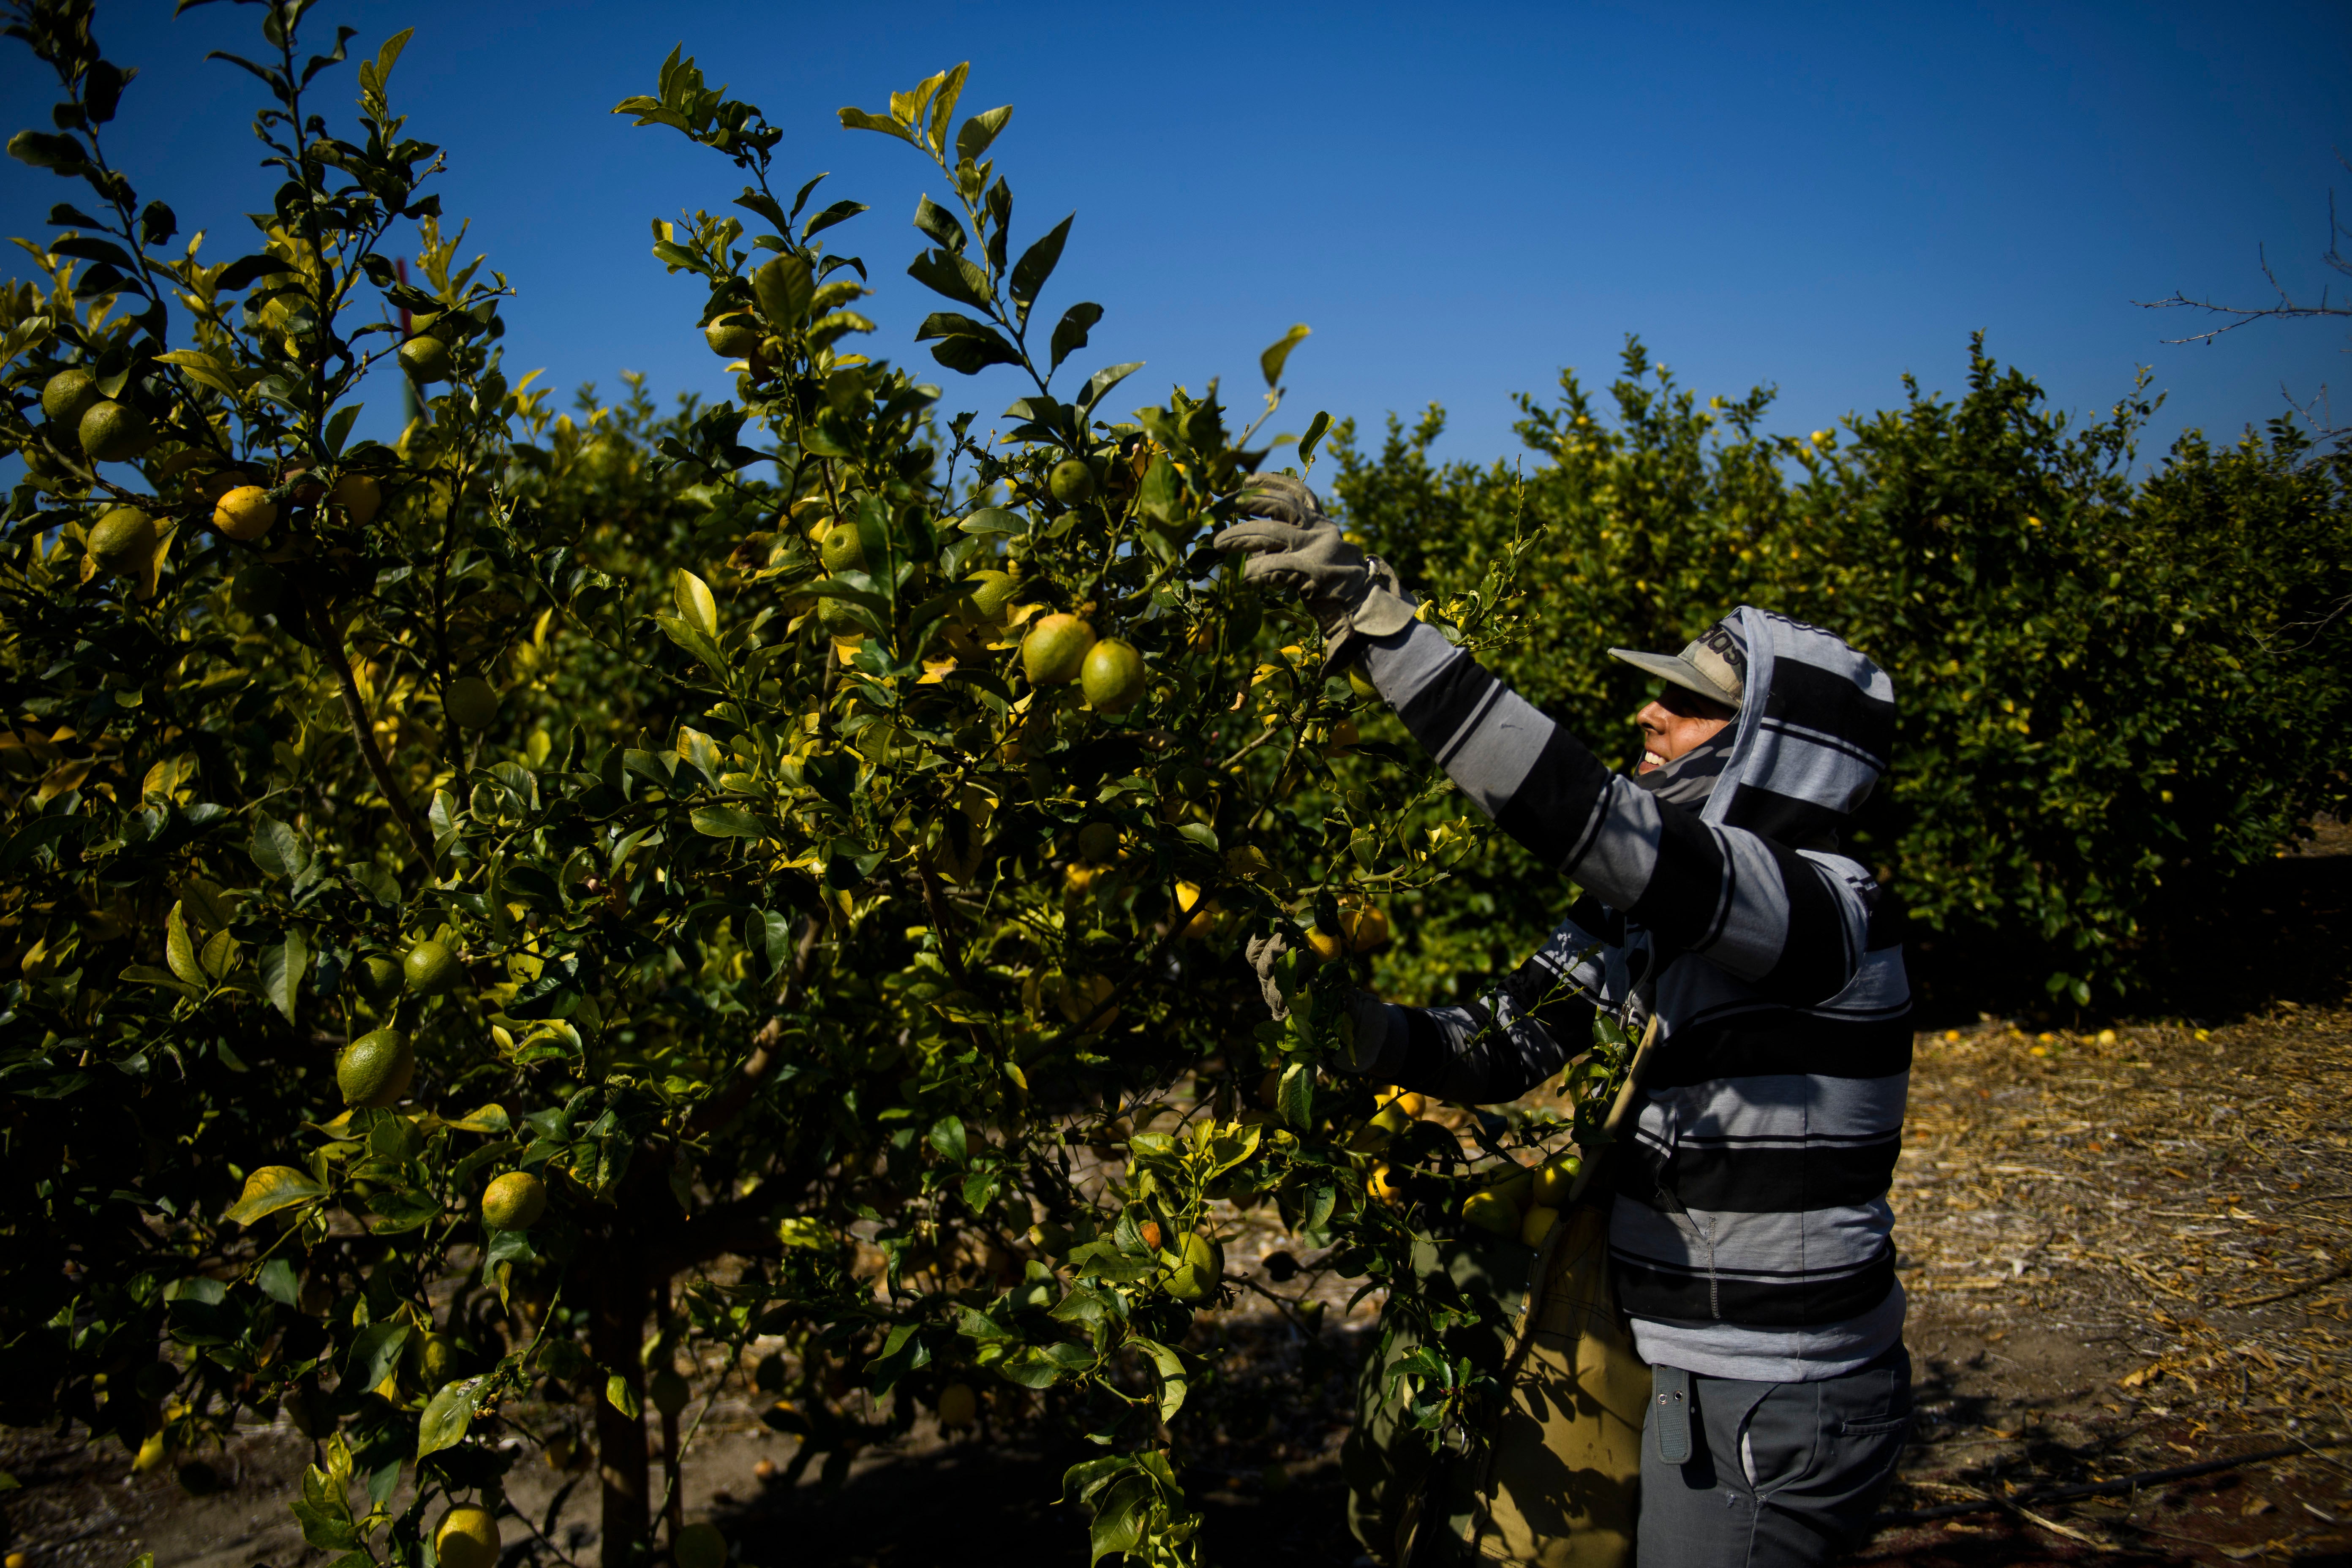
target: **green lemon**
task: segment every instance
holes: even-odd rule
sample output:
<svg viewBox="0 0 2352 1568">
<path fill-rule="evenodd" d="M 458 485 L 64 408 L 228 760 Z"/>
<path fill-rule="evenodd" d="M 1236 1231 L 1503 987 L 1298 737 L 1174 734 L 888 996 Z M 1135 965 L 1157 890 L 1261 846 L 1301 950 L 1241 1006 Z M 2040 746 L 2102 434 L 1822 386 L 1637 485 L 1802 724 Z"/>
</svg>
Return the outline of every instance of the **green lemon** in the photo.
<svg viewBox="0 0 2352 1568">
<path fill-rule="evenodd" d="M 416 1064 L 413 1046 L 404 1033 L 388 1027 L 374 1030 L 348 1044 L 337 1061 L 336 1078 L 346 1106 L 385 1109 L 404 1097 L 413 1079 Z"/>
<path fill-rule="evenodd" d="M 829 575 L 849 571 L 864 569 L 866 563 L 859 531 L 854 523 L 839 520 L 826 532 L 820 545 L 820 559 Z"/>
<path fill-rule="evenodd" d="M 1076 616 L 1058 612 L 1041 618 L 1023 640 L 1022 656 L 1024 672 L 1033 685 L 1067 684 L 1078 679 L 1087 651 L 1096 641 L 1091 625 Z"/>
<path fill-rule="evenodd" d="M 1186 1235 L 1181 1243 L 1182 1264 L 1170 1275 L 1167 1284 L 1168 1294 L 1175 1300 L 1190 1303 L 1206 1300 L 1216 1293 L 1223 1270 L 1223 1247 L 1198 1232 Z"/>
<path fill-rule="evenodd" d="M 1122 837 L 1118 825 L 1109 822 L 1098 821 L 1087 824 L 1077 835 L 1077 847 L 1081 856 L 1089 862 L 1102 864 L 1111 861 L 1118 854 Z"/>
<path fill-rule="evenodd" d="M 827 598 L 819 600 L 818 618 L 823 628 L 832 637 L 842 639 L 856 638 L 865 635 L 866 628 L 854 613 L 854 606 L 846 600 Z"/>
<path fill-rule="evenodd" d="M 399 995 L 404 984 L 404 977 L 401 963 L 388 956 L 377 954 L 366 957 L 354 965 L 352 971 L 352 983 L 362 997 L 379 1006 Z"/>
<path fill-rule="evenodd" d="M 1019 584 L 1008 572 L 983 569 L 966 580 L 975 585 L 970 602 L 973 611 L 983 620 L 994 620 L 1001 617 Z"/>
<path fill-rule="evenodd" d="M 425 940 L 413 946 L 403 960 L 403 976 L 407 990 L 420 996 L 438 995 L 452 989 L 463 979 L 463 972 L 455 955 L 438 941 Z"/>
<path fill-rule="evenodd" d="M 548 1201 L 546 1189 L 538 1177 L 523 1172 L 509 1172 L 492 1180 L 486 1188 L 482 1201 L 482 1213 L 486 1224 L 496 1230 L 528 1230 L 543 1215 Z"/>
<path fill-rule="evenodd" d="M 61 426 L 78 426 L 82 416 L 100 396 L 97 377 L 90 372 L 81 369 L 68 369 L 53 375 L 44 385 L 40 399 L 44 411 L 51 421 Z"/>
<path fill-rule="evenodd" d="M 1472 1194 L 1464 1204 L 1461 1210 L 1462 1217 L 1470 1224 L 1497 1236 L 1514 1236 L 1520 1230 L 1521 1215 L 1517 1206 L 1500 1192 L 1489 1190 Z"/>
<path fill-rule="evenodd" d="M 451 366 L 451 358 L 448 346 L 439 339 L 426 335 L 411 337 L 399 347 L 397 358 L 410 377 L 422 384 L 447 379 Z"/>
<path fill-rule="evenodd" d="M 1108 637 L 1094 644 L 1087 652 L 1081 665 L 1081 686 L 1087 701 L 1098 711 L 1121 714 L 1133 708 L 1146 693 L 1147 686 L 1143 657 L 1130 643 Z"/>
<path fill-rule="evenodd" d="M 1066 506 L 1076 506 L 1091 499 L 1096 493 L 1096 480 L 1091 467 L 1082 459 L 1069 458 L 1055 466 L 1049 476 L 1048 486 L 1054 499 Z"/>
<path fill-rule="evenodd" d="M 715 354 L 726 359 L 745 359 L 752 355 L 759 347 L 762 336 L 757 325 L 742 315 L 734 315 L 712 321 L 704 328 L 705 342 Z"/>
<path fill-rule="evenodd" d="M 499 703 L 498 693 L 486 680 L 477 676 L 464 676 L 452 682 L 444 695 L 444 710 L 450 721 L 464 729 L 479 731 L 488 728 L 497 719 Z"/>
<path fill-rule="evenodd" d="M 655 1373 L 647 1383 L 648 1396 L 655 1408 L 665 1415 L 675 1417 L 685 1408 L 692 1394 L 689 1382 L 673 1368 L 664 1368 Z"/>
<path fill-rule="evenodd" d="M 146 448 L 154 439 L 150 419 L 135 407 L 110 400 L 102 400 L 91 405 L 78 422 L 78 436 L 84 451 L 94 460 L 104 462 L 127 460 Z"/>
<path fill-rule="evenodd" d="M 725 1568 L 729 1554 L 728 1542 L 717 1525 L 704 1521 L 689 1525 L 677 1533 L 672 1544 L 672 1556 L 676 1568 Z"/>
<path fill-rule="evenodd" d="M 457 1342 L 451 1336 L 436 1332 L 429 1332 L 420 1336 L 412 1336 L 407 1344 L 405 1356 L 419 1385 L 428 1393 L 436 1392 L 454 1376 L 458 1352 Z"/>
<path fill-rule="evenodd" d="M 1571 1194 L 1581 1166 L 1580 1158 L 1572 1154 L 1565 1154 L 1549 1161 L 1535 1173 L 1531 1194 L 1534 1204 L 1555 1208 L 1564 1206 Z"/>
<path fill-rule="evenodd" d="M 152 518 L 142 509 L 125 506 L 110 509 L 89 531 L 86 542 L 89 552 L 101 568 L 118 575 L 131 577 L 142 574 L 154 555 L 159 539 Z"/>
<path fill-rule="evenodd" d="M 501 1551 L 500 1531 L 495 1519 L 486 1509 L 463 1505 L 447 1510 L 436 1530 L 434 1545 L 441 1568 L 496 1568 Z"/>
</svg>

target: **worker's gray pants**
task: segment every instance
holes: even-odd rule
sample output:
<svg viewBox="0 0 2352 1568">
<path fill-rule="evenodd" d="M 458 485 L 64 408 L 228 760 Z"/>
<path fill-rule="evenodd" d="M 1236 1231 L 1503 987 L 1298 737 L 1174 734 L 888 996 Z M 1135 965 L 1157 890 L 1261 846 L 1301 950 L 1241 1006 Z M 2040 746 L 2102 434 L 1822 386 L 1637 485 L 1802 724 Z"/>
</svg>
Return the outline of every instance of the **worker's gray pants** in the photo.
<svg viewBox="0 0 2352 1568">
<path fill-rule="evenodd" d="M 1888 1488 L 1906 1441 L 1911 1410 L 1909 1357 L 1900 1342 L 1865 1366 L 1838 1377 L 1814 1382 L 1776 1384 L 1688 1375 L 1690 1409 L 1688 1458 L 1675 1465 L 1660 1455 L 1660 1401 L 1652 1399 L 1644 1431 L 1637 1541 L 1638 1568 L 1781 1568 L 1826 1563 L 1868 1522 Z"/>
</svg>

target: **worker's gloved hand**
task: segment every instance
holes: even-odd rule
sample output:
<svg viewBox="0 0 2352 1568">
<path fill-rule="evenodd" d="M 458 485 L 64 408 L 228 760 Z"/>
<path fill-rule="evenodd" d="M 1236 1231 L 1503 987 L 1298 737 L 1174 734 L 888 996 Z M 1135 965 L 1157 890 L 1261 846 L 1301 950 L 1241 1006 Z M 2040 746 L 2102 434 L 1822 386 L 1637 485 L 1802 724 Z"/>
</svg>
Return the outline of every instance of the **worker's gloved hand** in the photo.
<svg viewBox="0 0 2352 1568">
<path fill-rule="evenodd" d="M 1328 671 L 1349 655 L 1360 636 L 1386 637 L 1405 629 L 1414 620 L 1412 601 L 1404 596 L 1391 568 L 1347 542 L 1307 486 L 1286 475 L 1256 475 L 1246 483 L 1234 510 L 1245 520 L 1225 528 L 1211 542 L 1217 550 L 1245 553 L 1244 579 L 1252 584 L 1297 593 L 1322 627 Z"/>
<path fill-rule="evenodd" d="M 1391 1024 L 1389 1009 L 1372 994 L 1357 989 L 1349 997 L 1352 1027 L 1347 1032 L 1349 1042 L 1344 1056 L 1328 1064 L 1345 1071 L 1360 1075 L 1372 1070 L 1382 1049 Z M 1257 976 L 1263 997 L 1276 1021 L 1287 1020 L 1291 1011 L 1276 978 L 1276 965 L 1290 946 L 1282 933 L 1278 931 L 1250 940 L 1244 952 Z"/>
</svg>

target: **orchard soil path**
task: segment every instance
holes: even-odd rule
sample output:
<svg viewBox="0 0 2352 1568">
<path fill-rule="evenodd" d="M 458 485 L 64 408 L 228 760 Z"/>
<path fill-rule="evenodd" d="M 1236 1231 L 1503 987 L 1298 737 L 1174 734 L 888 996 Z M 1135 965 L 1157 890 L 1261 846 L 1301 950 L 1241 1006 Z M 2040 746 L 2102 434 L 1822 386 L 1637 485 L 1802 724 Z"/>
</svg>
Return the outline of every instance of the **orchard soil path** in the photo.
<svg viewBox="0 0 2352 1568">
<path fill-rule="evenodd" d="M 2106 1033 L 1944 1017 L 1917 1041 L 1910 1120 L 1895 1192 L 1920 1418 L 1883 1528 L 1853 1560 L 1910 1568 L 2074 1563 L 2352 1564 L 2352 840 L 2338 827 L 2214 913 L 2200 973 L 2175 989 L 2193 1016 L 2118 1022 Z M 991 1428 L 949 1439 L 925 1425 L 902 1447 L 862 1454 L 837 1490 L 782 1478 L 793 1445 L 765 1428 L 740 1382 L 722 1394 L 686 1459 L 686 1513 L 718 1520 L 753 1566 L 1085 1563 L 1083 1522 L 1055 1499 L 1062 1468 L 1087 1454 Z M 1220 1567 L 1354 1563 L 1337 1468 L 1354 1372 L 1377 1302 L 1344 1310 L 1357 1282 L 1307 1274 L 1278 1285 L 1266 1259 L 1297 1249 L 1256 1211 L 1229 1250 L 1229 1268 L 1269 1290 L 1328 1302 L 1319 1334 L 1308 1335 L 1255 1289 L 1203 1321 L 1194 1348 L 1220 1353 L 1194 1399 L 1217 1419 L 1183 1460 L 1208 1517 L 1204 1560 Z M 314 1568 L 285 1508 L 310 1447 L 284 1427 L 252 1435 L 173 1475 L 132 1475 L 120 1450 L 89 1452 L 71 1435 L 0 1428 L 5 1549 L 31 1568 L 122 1568 L 144 1550 L 163 1568 Z M 2294 1455 L 2099 1498 L 2041 1502 L 2032 1493 L 2282 1447 Z M 592 1488 L 578 1487 L 551 1533 L 574 1561 L 594 1547 Z M 541 1519 L 568 1477 L 520 1464 L 509 1481 L 516 1504 Z M 1902 1518 L 1990 1499 L 1978 1512 L 1904 1521 Z"/>
</svg>

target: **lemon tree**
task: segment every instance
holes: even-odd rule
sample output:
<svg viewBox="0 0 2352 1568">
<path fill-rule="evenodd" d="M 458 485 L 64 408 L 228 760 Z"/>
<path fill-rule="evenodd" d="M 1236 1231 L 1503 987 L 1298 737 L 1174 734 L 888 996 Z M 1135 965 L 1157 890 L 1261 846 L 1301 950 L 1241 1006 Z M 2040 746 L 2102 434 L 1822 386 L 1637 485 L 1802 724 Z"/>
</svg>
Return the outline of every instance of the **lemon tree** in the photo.
<svg viewBox="0 0 2352 1568">
<path fill-rule="evenodd" d="M 299 40 L 305 7 L 264 14 L 257 130 L 285 186 L 243 253 L 217 261 L 121 165 L 108 132 L 126 77 L 100 54 L 86 2 L 33 10 L 19 35 L 61 83 L 54 125 L 10 144 L 78 189 L 5 306 L 1 443 L 25 458 L 0 566 L 11 789 L 0 910 L 16 956 L 0 1078 L 10 1109 L 0 1388 L 7 1419 L 69 1417 L 162 1463 L 284 1410 L 320 1444 L 296 1510 L 313 1546 L 379 1561 L 486 1557 L 535 1531 L 502 1504 L 509 1436 L 597 1469 L 604 1562 L 725 1560 L 709 1525 L 656 1540 L 677 1465 L 650 1465 L 646 1412 L 690 1434 L 713 1391 L 681 1364 L 752 1380 L 807 1463 L 835 1467 L 918 1418 L 1055 1420 L 1101 1445 L 1067 1479 L 1102 1552 L 1192 1562 L 1200 1526 L 1181 1486 L 1195 1315 L 1226 1300 L 1222 1216 L 1258 1205 L 1441 1330 L 1456 1308 L 1415 1304 L 1414 1238 L 1524 1196 L 1463 1205 L 1577 1133 L 1573 1115 L 1421 1121 L 1367 1144 L 1373 1089 L 1329 1071 L 1345 989 L 1395 931 L 1382 906 L 1429 892 L 1475 840 L 1422 764 L 1358 732 L 1362 695 L 1322 672 L 1312 623 L 1253 597 L 1206 542 L 1244 477 L 1272 458 L 1288 332 L 1263 355 L 1264 411 L 1244 423 L 1214 385 L 1133 408 L 1111 401 L 1140 367 L 1084 359 L 1101 305 L 1046 302 L 1073 222 L 1028 225 L 992 153 L 1012 110 L 962 113 L 961 67 L 842 121 L 898 140 L 931 174 L 909 272 L 941 301 L 912 331 L 935 365 L 893 363 L 863 305 L 868 263 L 838 244 L 866 208 L 772 168 L 778 131 L 676 53 L 623 114 L 690 136 L 740 172 L 732 203 L 657 228 L 657 262 L 704 285 L 693 331 L 734 366 L 733 396 L 660 415 L 640 384 L 560 416 L 501 356 L 503 276 L 468 259 L 426 184 L 442 153 L 413 137 L 387 95 L 404 33 L 360 58 Z M 1512 584 L 1526 541 L 1429 612 L 1475 646 L 1527 635 Z M 991 437 L 929 378 L 993 366 L 1028 384 Z M 1244 942 L 1287 931 L 1291 1023 L 1269 1023 Z M 421 414 L 393 443 L 352 439 L 358 407 L 408 382 Z M 329 128 L 343 72 L 357 76 L 356 126 Z M 1284 460 L 1310 463 L 1329 421 L 1317 416 Z M 1464 1413 L 1454 1395 L 1424 1402 L 1434 1432 Z"/>
</svg>

